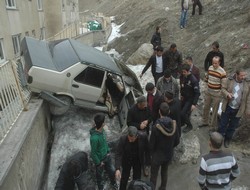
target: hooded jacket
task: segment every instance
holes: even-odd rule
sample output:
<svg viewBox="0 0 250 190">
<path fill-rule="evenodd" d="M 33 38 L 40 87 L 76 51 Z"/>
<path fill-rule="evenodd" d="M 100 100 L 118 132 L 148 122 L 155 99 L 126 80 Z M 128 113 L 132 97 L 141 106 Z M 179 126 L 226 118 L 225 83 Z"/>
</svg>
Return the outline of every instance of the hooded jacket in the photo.
<svg viewBox="0 0 250 190">
<path fill-rule="evenodd" d="M 150 150 L 152 157 L 152 163 L 156 163 L 158 164 L 164 162 L 170 161 L 172 159 L 174 146 L 175 147 L 178 143 L 178 139 L 175 120 L 174 121 L 168 117 L 162 117 L 157 120 L 155 124 L 152 128 L 152 132 L 150 138 Z"/>
<path fill-rule="evenodd" d="M 101 132 L 97 131 L 95 127 L 93 127 L 90 131 L 90 135 L 91 135 L 90 139 L 91 151 L 91 157 L 93 161 L 96 165 L 99 165 L 104 158 L 106 157 L 109 152 L 109 148 L 107 143 L 106 136 L 104 129 L 103 128 Z"/>
</svg>

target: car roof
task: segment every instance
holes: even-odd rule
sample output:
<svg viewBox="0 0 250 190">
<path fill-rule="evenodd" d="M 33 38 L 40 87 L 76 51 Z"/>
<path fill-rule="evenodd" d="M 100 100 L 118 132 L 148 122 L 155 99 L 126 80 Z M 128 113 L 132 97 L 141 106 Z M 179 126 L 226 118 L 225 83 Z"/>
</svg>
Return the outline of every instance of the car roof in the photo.
<svg viewBox="0 0 250 190">
<path fill-rule="evenodd" d="M 113 59 L 109 55 L 94 48 L 86 45 L 78 41 L 71 39 L 65 39 L 53 41 L 47 42 L 49 41 L 40 40 L 29 37 L 24 37 L 21 44 L 21 52 L 23 52 L 25 58 L 25 62 L 30 62 L 29 65 L 32 66 L 32 65 L 52 70 L 58 71 L 62 71 L 67 68 L 75 64 L 80 62 L 84 64 L 89 65 L 96 67 L 102 68 L 111 72 L 119 74 L 122 74 L 120 70 Z"/>
</svg>

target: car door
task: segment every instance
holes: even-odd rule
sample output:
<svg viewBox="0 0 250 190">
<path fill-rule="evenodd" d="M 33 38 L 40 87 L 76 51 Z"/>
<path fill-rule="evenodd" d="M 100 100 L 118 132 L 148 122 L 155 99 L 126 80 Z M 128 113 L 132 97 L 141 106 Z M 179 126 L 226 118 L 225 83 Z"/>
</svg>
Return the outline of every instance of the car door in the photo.
<svg viewBox="0 0 250 190">
<path fill-rule="evenodd" d="M 94 109 L 100 97 L 103 92 L 104 81 L 105 71 L 98 68 L 91 67 L 89 66 L 80 73 L 73 79 L 72 84 L 72 93 L 75 97 L 75 104 L 80 106 Z"/>
</svg>

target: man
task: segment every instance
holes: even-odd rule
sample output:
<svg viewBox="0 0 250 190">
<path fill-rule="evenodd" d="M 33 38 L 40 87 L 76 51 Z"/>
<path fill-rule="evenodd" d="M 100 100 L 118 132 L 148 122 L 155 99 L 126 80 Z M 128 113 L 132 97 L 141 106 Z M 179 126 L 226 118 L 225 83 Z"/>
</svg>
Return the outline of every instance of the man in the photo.
<svg viewBox="0 0 250 190">
<path fill-rule="evenodd" d="M 183 133 L 188 132 L 193 129 L 193 127 L 190 120 L 190 110 L 192 111 L 196 108 L 200 93 L 199 83 L 195 76 L 191 74 L 190 69 L 190 65 L 186 64 L 183 64 L 182 67 L 182 74 L 180 78 L 181 94 L 181 108 L 182 106 L 181 113 L 181 119 L 182 123 L 187 125 L 185 129 L 184 127 Z"/>
<path fill-rule="evenodd" d="M 146 149 L 148 149 L 148 141 L 146 136 L 142 136 L 138 133 L 138 129 L 137 128 L 133 126 L 129 126 L 128 129 L 128 134 L 120 137 L 115 156 L 115 157 L 116 179 L 120 180 L 120 190 L 126 190 L 127 184 L 130 175 L 131 167 L 133 170 L 133 180 L 136 180 L 141 179 L 141 169 L 143 165 L 145 152 L 146 153 L 147 153 Z M 121 170 L 122 168 L 122 172 L 121 174 Z"/>
<path fill-rule="evenodd" d="M 169 107 L 170 111 L 169 115 L 168 115 L 171 119 L 176 121 L 176 126 L 178 134 L 178 140 L 181 136 L 181 111 L 180 113 L 181 107 L 181 103 L 179 99 L 173 97 L 173 96 L 172 92 L 166 91 L 164 94 L 164 101 L 167 102 L 167 103 Z"/>
<path fill-rule="evenodd" d="M 140 77 L 140 79 L 150 66 L 151 66 L 151 70 L 154 80 L 155 84 L 157 83 L 158 79 L 162 76 L 164 71 L 167 67 L 165 59 L 163 55 L 163 48 L 160 46 L 159 45 L 156 49 L 156 55 L 152 55 L 149 60 L 148 62 L 142 71 L 142 72 L 139 77 Z"/>
<path fill-rule="evenodd" d="M 161 29 L 159 25 L 158 27 L 157 25 L 156 30 L 151 39 L 151 43 L 153 46 L 154 51 L 156 51 L 156 48 L 161 46 Z"/>
<path fill-rule="evenodd" d="M 103 190 L 104 188 L 104 183 L 105 183 L 103 178 L 104 170 L 107 172 L 111 183 L 111 185 L 114 189 L 118 189 L 115 178 L 115 169 L 112 163 L 110 154 L 109 153 L 109 148 L 106 140 L 106 136 L 104 128 L 105 124 L 104 123 L 105 119 L 105 115 L 101 113 L 95 115 L 94 119 L 95 125 L 90 131 L 90 135 L 91 135 L 90 139 L 91 151 L 91 157 L 95 165 L 96 169 L 96 177 L 98 188 L 99 190 Z"/>
<path fill-rule="evenodd" d="M 220 57 L 216 56 L 215 56 L 212 62 L 212 66 L 210 66 L 208 70 L 207 81 L 208 79 L 207 89 L 205 92 L 204 106 L 203 111 L 203 116 L 202 121 L 203 119 L 203 124 L 198 127 L 205 127 L 209 126 L 209 115 L 211 106 L 212 104 L 212 113 L 210 127 L 210 131 L 212 131 L 216 130 L 218 124 L 217 123 L 217 116 L 220 100 L 221 102 L 221 88 L 224 84 L 225 86 L 226 78 L 226 74 L 225 70 L 221 67 L 220 66 Z"/>
<path fill-rule="evenodd" d="M 58 179 L 56 183 L 55 190 L 74 190 L 75 184 L 77 185 L 78 189 L 79 190 L 83 190 L 85 189 L 87 184 L 88 184 L 86 171 L 88 170 L 88 157 L 87 153 L 81 151 L 71 156 L 63 165 L 59 175 Z"/>
<path fill-rule="evenodd" d="M 171 71 L 170 69 L 166 69 L 164 72 L 164 76 L 158 79 L 158 81 L 156 85 L 156 88 L 163 94 L 167 91 L 171 91 L 173 93 L 174 97 L 175 98 L 179 98 L 179 92 L 180 94 L 179 87 L 177 80 L 171 75 Z"/>
<path fill-rule="evenodd" d="M 211 133 L 209 143 L 210 151 L 207 155 L 203 156 L 201 160 L 199 174 L 198 178 L 198 182 L 202 190 L 223 189 L 231 189 L 231 181 L 232 181 L 237 177 L 238 177 L 240 173 L 237 162 L 232 153 L 224 152 L 221 149 L 222 144 L 223 142 L 223 138 L 220 133 L 216 132 L 212 132 L 214 133 Z"/>
<path fill-rule="evenodd" d="M 193 4 L 192 16 L 193 15 L 195 15 L 195 9 L 198 4 L 199 10 L 199 15 L 202 15 L 202 6 L 200 0 L 192 0 Z"/>
<path fill-rule="evenodd" d="M 169 107 L 166 102 L 164 102 L 160 105 L 159 114 L 160 112 L 160 117 L 152 128 L 152 132 L 150 138 L 150 149 L 152 157 L 151 166 L 151 175 L 150 180 L 154 185 L 156 187 L 157 178 L 159 169 L 161 166 L 161 185 L 159 189 L 160 190 L 165 190 L 167 185 L 168 171 L 168 166 L 170 161 L 171 161 L 173 154 L 173 150 L 177 143 L 178 138 L 177 140 L 176 122 L 171 119 L 167 116 L 169 113 Z"/>
<path fill-rule="evenodd" d="M 182 7 L 181 11 L 182 10 L 181 14 L 180 23 L 180 28 L 182 29 L 186 27 L 188 14 L 189 4 L 189 0 L 181 0 L 181 9 Z"/>
<path fill-rule="evenodd" d="M 138 97 L 135 104 L 128 110 L 127 121 L 127 126 L 135 126 L 139 130 L 142 132 L 147 132 L 145 133 L 149 134 L 149 125 L 151 121 L 152 121 L 150 108 L 147 105 L 147 101 L 145 97 L 143 96 L 139 96 L 141 97 Z"/>
<path fill-rule="evenodd" d="M 152 117 L 154 123 L 158 117 L 159 113 L 159 108 L 160 100 L 162 93 L 155 87 L 153 83 L 149 82 L 150 83 L 147 83 L 145 88 L 147 92 L 147 102 L 149 107 L 152 114 Z"/>
<path fill-rule="evenodd" d="M 223 69 L 224 67 L 224 54 L 220 51 L 219 47 L 219 43 L 216 41 L 212 43 L 212 51 L 209 52 L 206 57 L 204 62 L 204 66 L 205 72 L 207 72 L 209 67 L 212 65 L 212 61 L 213 57 L 217 56 L 220 57 L 220 65 Z"/>
<path fill-rule="evenodd" d="M 193 74 L 196 78 L 198 81 L 199 83 L 200 81 L 200 72 L 198 67 L 197 67 L 193 64 L 193 60 L 192 57 L 188 56 L 187 58 L 186 56 L 185 63 L 189 65 L 190 65 L 190 70 L 191 74 Z"/>
<path fill-rule="evenodd" d="M 245 78 L 246 76 L 246 72 L 242 69 L 237 69 L 234 75 L 227 78 L 227 82 L 222 87 L 222 93 L 223 97 L 222 106 L 222 110 L 221 119 L 218 131 L 224 136 L 224 145 L 227 149 L 229 145 L 234 133 L 236 128 L 238 127 L 240 119 L 244 114 L 248 117 L 250 116 L 250 80 Z"/>
<path fill-rule="evenodd" d="M 178 78 L 179 73 L 179 69 L 182 63 L 182 56 L 181 52 L 178 51 L 177 48 L 176 44 L 174 43 L 170 46 L 169 50 L 165 51 L 163 54 L 164 58 L 165 57 L 167 64 L 167 69 L 168 67 L 171 71 L 171 73 L 174 78 Z"/>
</svg>

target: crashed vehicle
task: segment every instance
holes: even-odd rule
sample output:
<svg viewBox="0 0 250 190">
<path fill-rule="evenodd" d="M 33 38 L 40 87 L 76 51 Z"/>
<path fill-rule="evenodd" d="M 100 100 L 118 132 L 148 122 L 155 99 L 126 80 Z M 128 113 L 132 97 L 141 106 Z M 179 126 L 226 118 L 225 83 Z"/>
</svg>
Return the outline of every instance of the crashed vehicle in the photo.
<svg viewBox="0 0 250 190">
<path fill-rule="evenodd" d="M 137 97 L 143 95 L 143 90 L 134 72 L 124 64 L 117 62 L 107 54 L 96 49 L 83 44 L 73 39 L 64 39 L 50 42 L 38 40 L 30 37 L 24 37 L 21 43 L 21 59 L 24 69 L 24 74 L 27 80 L 27 84 L 32 92 L 39 93 L 41 97 L 49 102 L 51 113 L 57 115 L 63 114 L 69 109 L 71 104 L 90 109 L 106 112 L 111 116 L 117 114 L 122 127 L 126 124 L 127 110 L 134 104 Z"/>
</svg>

